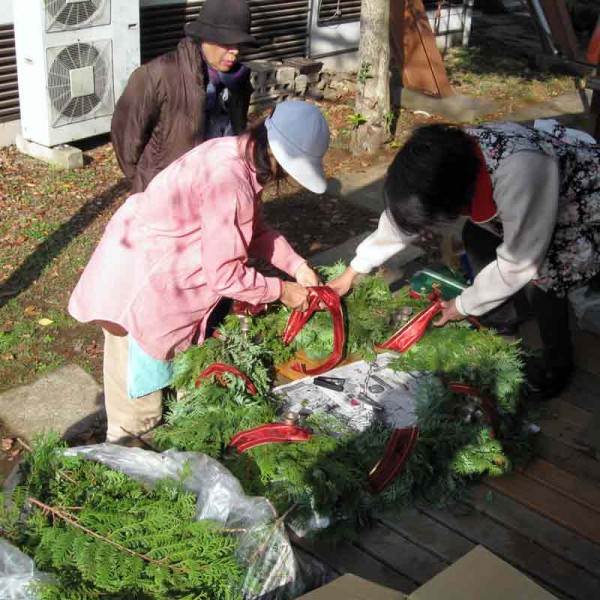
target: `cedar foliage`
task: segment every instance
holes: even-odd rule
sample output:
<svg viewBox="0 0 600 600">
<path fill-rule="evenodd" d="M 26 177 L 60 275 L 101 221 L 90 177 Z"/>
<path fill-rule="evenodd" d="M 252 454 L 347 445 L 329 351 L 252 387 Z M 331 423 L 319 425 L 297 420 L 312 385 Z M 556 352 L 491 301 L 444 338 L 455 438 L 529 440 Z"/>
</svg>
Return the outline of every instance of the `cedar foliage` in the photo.
<svg viewBox="0 0 600 600">
<path fill-rule="evenodd" d="M 237 539 L 213 522 L 195 520 L 196 496 L 183 490 L 175 481 L 160 482 L 155 488 L 136 482 L 122 473 L 83 458 L 65 456 L 55 435 L 37 441 L 21 468 L 25 480 L 3 503 L 0 520 L 3 535 L 34 559 L 38 569 L 53 575 L 54 583 L 37 584 L 35 597 L 41 600 L 67 600 L 100 598 L 152 600 L 166 599 L 231 600 L 241 598 L 242 566 L 236 557 Z M 53 509 L 51 513 L 30 502 L 30 497 Z"/>
</svg>

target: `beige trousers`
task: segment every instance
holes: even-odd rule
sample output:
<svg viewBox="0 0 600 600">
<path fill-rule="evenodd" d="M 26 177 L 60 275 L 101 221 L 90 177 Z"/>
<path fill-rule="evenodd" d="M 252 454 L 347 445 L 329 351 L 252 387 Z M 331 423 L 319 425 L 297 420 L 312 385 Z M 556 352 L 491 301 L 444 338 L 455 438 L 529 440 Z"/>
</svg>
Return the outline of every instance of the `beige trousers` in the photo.
<svg viewBox="0 0 600 600">
<path fill-rule="evenodd" d="M 121 337 L 112 335 L 104 329 L 104 362 L 103 369 L 105 405 L 108 423 L 106 442 L 121 442 L 132 436 L 139 436 L 149 431 L 158 425 L 162 417 L 162 389 L 142 397 L 134 399 L 130 399 L 127 392 L 127 376 L 128 342 L 127 336 Z"/>
</svg>

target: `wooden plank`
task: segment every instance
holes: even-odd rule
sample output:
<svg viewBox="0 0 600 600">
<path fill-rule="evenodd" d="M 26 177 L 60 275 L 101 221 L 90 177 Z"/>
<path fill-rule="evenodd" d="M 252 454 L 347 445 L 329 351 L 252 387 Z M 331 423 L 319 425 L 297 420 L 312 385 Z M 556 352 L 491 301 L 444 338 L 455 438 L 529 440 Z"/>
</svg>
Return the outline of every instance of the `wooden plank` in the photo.
<svg viewBox="0 0 600 600">
<path fill-rule="evenodd" d="M 335 545 L 313 542 L 309 542 L 305 540 L 295 540 L 294 543 L 342 574 L 351 573 L 380 584 L 402 592 L 408 594 L 418 587 L 418 582 L 392 568 L 387 564 L 382 563 L 350 542 L 346 542 Z"/>
<path fill-rule="evenodd" d="M 479 511 L 505 526 L 525 536 L 532 541 L 544 548 L 579 566 L 595 576 L 600 577 L 600 546 L 576 535 L 543 516 L 529 509 L 518 502 L 484 485 L 473 486 L 472 505 Z"/>
<path fill-rule="evenodd" d="M 378 560 L 421 584 L 430 579 L 448 566 L 448 562 L 421 548 L 408 539 L 382 524 L 377 524 L 373 528 L 361 533 L 360 537 L 355 543 L 359 548 Z"/>
<path fill-rule="evenodd" d="M 600 360 L 597 359 L 600 355 L 600 337 L 588 332 L 577 330 L 574 336 L 574 347 L 575 363 L 577 366 L 594 374 L 600 375 Z M 599 100 L 598 104 L 600 109 L 600 92 L 595 92 L 598 96 Z"/>
<path fill-rule="evenodd" d="M 543 417 L 538 420 L 538 423 L 545 435 L 558 440 L 578 450 L 583 450 L 582 446 L 577 443 L 576 439 L 581 433 L 587 429 L 591 420 L 591 413 L 582 409 L 559 398 L 555 398 L 550 400 L 545 408 Z"/>
<path fill-rule="evenodd" d="M 600 459 L 600 406 L 598 406 L 592 416 L 590 423 L 587 428 L 582 431 L 575 439 L 575 442 L 579 445 L 585 448 L 586 452 L 598 459 Z"/>
<path fill-rule="evenodd" d="M 584 454 L 575 448 L 564 443 L 560 440 L 549 436 L 543 432 L 537 436 L 536 448 L 537 454 L 555 465 L 584 479 L 590 479 L 596 483 L 600 483 L 600 461 L 594 459 Z"/>
<path fill-rule="evenodd" d="M 600 587 L 600 579 L 590 574 L 581 568 L 544 549 L 521 534 L 505 527 L 492 519 L 476 511 L 459 515 L 446 510 L 438 510 L 426 508 L 423 512 L 474 542 L 485 546 L 504 560 L 540 581 L 553 593 L 557 593 L 576 600 L 597 600 Z"/>
<path fill-rule="evenodd" d="M 475 544 L 448 528 L 415 509 L 404 511 L 400 514 L 386 515 L 382 520 L 389 528 L 407 538 L 419 546 L 436 555 L 446 562 L 453 563 L 474 548 Z"/>
<path fill-rule="evenodd" d="M 524 475 L 548 487 L 565 495 L 571 499 L 597 512 L 600 512 L 600 486 L 594 484 L 570 473 L 545 460 L 538 458 L 528 465 L 523 471 Z"/>
<path fill-rule="evenodd" d="M 567 388 L 560 394 L 560 398 L 582 409 L 592 412 L 597 406 L 600 393 L 600 377 L 583 369 L 577 369 L 571 382 Z"/>
<path fill-rule="evenodd" d="M 560 493 L 537 482 L 519 473 L 514 473 L 508 476 L 496 478 L 486 478 L 486 484 L 491 488 L 504 494 L 561 525 L 596 543 L 600 543 L 600 519 L 598 513 Z"/>
</svg>

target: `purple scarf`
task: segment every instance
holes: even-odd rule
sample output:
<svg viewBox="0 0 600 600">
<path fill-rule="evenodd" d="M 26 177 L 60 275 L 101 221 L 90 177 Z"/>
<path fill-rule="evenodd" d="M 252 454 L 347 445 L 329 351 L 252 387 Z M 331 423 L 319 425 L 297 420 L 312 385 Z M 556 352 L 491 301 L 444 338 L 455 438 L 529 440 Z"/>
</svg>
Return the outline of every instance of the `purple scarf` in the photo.
<svg viewBox="0 0 600 600">
<path fill-rule="evenodd" d="M 239 63 L 235 63 L 230 71 L 226 72 L 221 72 L 210 65 L 203 55 L 204 62 L 206 66 L 208 74 L 207 95 L 207 109 L 211 114 L 215 110 L 218 98 L 224 88 L 234 92 L 240 91 L 246 84 L 249 72 L 249 68 Z"/>
</svg>

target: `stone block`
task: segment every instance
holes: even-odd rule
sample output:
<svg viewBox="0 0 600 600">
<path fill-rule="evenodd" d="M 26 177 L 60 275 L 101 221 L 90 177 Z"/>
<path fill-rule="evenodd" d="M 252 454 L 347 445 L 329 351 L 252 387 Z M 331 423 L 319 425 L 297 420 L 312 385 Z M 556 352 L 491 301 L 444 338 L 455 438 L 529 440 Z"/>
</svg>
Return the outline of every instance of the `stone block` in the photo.
<svg viewBox="0 0 600 600">
<path fill-rule="evenodd" d="M 92 377 L 77 365 L 67 365 L 47 374 L 43 375 L 31 384 L 11 389 L 0 394 L 0 419 L 8 433 L 32 440 L 36 435 L 49 431 L 55 431 L 67 439 L 75 439 L 80 435 L 102 427 L 105 420 L 103 404 L 102 388 Z"/>
<path fill-rule="evenodd" d="M 296 70 L 291 67 L 278 67 L 276 71 L 276 80 L 278 84 L 293 84 L 296 77 Z"/>
<path fill-rule="evenodd" d="M 66 170 L 71 170 L 83 167 L 83 152 L 78 148 L 68 145 L 60 145 L 52 147 L 48 147 L 26 139 L 21 134 L 17 134 L 15 141 L 19 151 L 34 158 L 50 164 L 55 167 Z"/>
<path fill-rule="evenodd" d="M 296 94 L 301 96 L 305 95 L 308 87 L 309 83 L 307 75 L 301 74 L 296 77 L 294 81 L 294 85 Z"/>
</svg>

